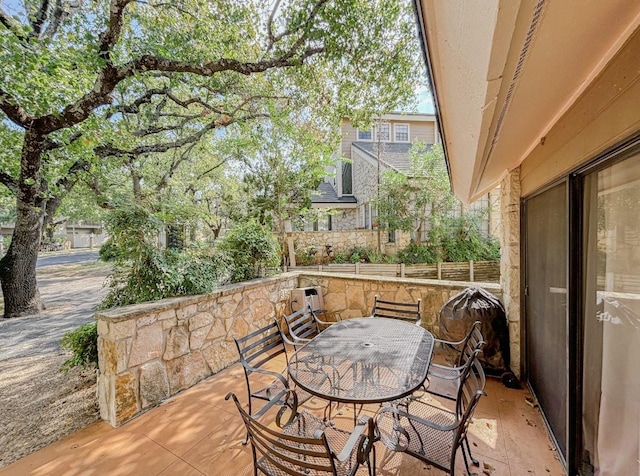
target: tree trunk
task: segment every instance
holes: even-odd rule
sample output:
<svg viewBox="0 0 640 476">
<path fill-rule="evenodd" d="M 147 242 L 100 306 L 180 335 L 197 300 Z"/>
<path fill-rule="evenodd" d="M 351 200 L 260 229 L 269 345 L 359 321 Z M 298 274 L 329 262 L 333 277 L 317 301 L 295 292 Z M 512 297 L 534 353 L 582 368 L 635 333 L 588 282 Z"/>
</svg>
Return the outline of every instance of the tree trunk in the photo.
<svg viewBox="0 0 640 476">
<path fill-rule="evenodd" d="M 26 134 L 22 151 L 20 177 L 17 196 L 17 214 L 15 226 L 10 246 L 6 254 L 0 261 L 0 282 L 4 297 L 4 317 L 8 318 L 37 313 L 44 309 L 37 287 L 36 274 L 36 265 L 42 230 L 45 206 L 39 195 L 38 179 L 41 163 L 41 157 L 44 146 L 44 136 L 29 130 Z"/>
</svg>

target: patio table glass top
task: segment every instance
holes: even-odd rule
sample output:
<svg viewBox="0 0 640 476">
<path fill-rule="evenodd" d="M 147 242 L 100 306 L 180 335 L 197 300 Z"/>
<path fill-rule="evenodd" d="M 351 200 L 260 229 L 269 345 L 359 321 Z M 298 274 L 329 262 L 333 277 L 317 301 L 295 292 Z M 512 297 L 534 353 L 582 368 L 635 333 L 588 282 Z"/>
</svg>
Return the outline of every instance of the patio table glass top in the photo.
<svg viewBox="0 0 640 476">
<path fill-rule="evenodd" d="M 351 403 L 376 403 L 398 399 L 415 392 L 425 380 L 432 355 L 434 343 L 433 335 L 424 328 L 398 320 L 366 317 L 349 319 L 335 323 L 293 354 L 289 362 L 289 375 L 298 386 L 312 394 L 331 401 Z"/>
</svg>

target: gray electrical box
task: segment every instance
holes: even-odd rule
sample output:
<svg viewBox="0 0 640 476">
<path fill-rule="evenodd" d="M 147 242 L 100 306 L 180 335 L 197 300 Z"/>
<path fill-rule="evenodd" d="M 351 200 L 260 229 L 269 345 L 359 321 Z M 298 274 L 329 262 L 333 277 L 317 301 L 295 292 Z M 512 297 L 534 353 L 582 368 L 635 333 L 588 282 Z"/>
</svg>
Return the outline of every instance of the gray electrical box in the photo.
<svg viewBox="0 0 640 476">
<path fill-rule="evenodd" d="M 291 291 L 290 302 L 292 312 L 302 309 L 307 304 L 310 306 L 312 311 L 318 311 L 324 309 L 322 294 L 320 285 L 314 287 L 296 288 Z"/>
</svg>

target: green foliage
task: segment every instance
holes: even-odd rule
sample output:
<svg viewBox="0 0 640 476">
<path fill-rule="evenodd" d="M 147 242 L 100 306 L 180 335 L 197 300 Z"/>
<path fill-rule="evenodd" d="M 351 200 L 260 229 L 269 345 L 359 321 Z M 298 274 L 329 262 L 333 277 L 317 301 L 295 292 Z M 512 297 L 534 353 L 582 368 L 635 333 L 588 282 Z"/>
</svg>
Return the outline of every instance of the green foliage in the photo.
<svg viewBox="0 0 640 476">
<path fill-rule="evenodd" d="M 307 266 L 315 264 L 316 258 L 318 251 L 318 247 L 316 243 L 312 243 L 307 246 L 295 246 L 296 254 L 296 264 L 303 266 Z"/>
<path fill-rule="evenodd" d="M 348 260 L 349 256 L 345 253 L 339 252 L 340 253 L 336 253 L 334 259 L 334 263 L 339 264 L 343 264 L 348 262 Z"/>
<path fill-rule="evenodd" d="M 438 253 L 432 246 L 421 244 L 412 241 L 407 247 L 399 251 L 397 255 L 397 260 L 402 263 L 409 264 L 423 263 L 434 264 L 438 261 Z"/>
<path fill-rule="evenodd" d="M 437 251 L 439 257 L 442 261 L 455 262 L 474 260 L 478 261 L 487 260 L 500 260 L 500 246 L 497 240 L 490 236 L 483 235 L 479 227 L 479 217 L 471 212 L 458 217 L 448 217 L 442 220 L 438 226 L 430 230 L 430 246 Z"/>
<path fill-rule="evenodd" d="M 277 239 L 269 229 L 253 220 L 248 220 L 230 231 L 222 240 L 219 247 L 228 257 L 231 264 L 231 282 L 238 282 L 255 278 L 259 275 L 261 268 L 276 266 L 280 263 L 279 246 Z"/>
<path fill-rule="evenodd" d="M 156 300 L 174 296 L 204 294 L 213 291 L 219 282 L 224 282 L 227 278 L 227 270 L 229 263 L 224 256 L 218 253 L 208 254 L 192 250 L 179 251 L 173 250 L 157 250 L 153 248 L 144 248 L 136 258 L 127 264 L 117 263 L 109 282 L 110 291 L 100 305 L 102 309 Z"/>
<path fill-rule="evenodd" d="M 101 246 L 99 250 L 99 256 L 102 261 L 107 262 L 115 261 L 118 257 L 118 247 L 113 244 L 112 240 L 106 240 Z"/>
<path fill-rule="evenodd" d="M 63 349 L 73 352 L 73 356 L 62 365 L 63 370 L 68 370 L 75 366 L 89 367 L 98 365 L 98 359 L 97 340 L 98 336 L 97 331 L 97 324 L 95 322 L 85 324 L 72 331 L 67 332 L 62 338 L 60 342 Z"/>
<path fill-rule="evenodd" d="M 113 211 L 106 219 L 106 227 L 110 235 L 108 246 L 101 249 L 101 253 L 114 260 L 114 270 L 109 280 L 109 291 L 99 307 L 106 308 L 156 300 L 173 296 L 209 293 L 220 283 L 227 281 L 229 264 L 225 254 L 219 251 L 206 249 L 168 250 L 157 250 L 156 242 L 160 223 L 156 217 L 141 206 L 128 205 Z"/>
</svg>

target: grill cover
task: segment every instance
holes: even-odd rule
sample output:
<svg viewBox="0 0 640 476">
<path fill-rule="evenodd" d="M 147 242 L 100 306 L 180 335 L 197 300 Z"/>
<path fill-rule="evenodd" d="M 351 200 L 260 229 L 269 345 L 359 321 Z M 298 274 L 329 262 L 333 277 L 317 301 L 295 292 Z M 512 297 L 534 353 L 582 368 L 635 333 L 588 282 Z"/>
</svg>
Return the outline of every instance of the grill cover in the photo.
<svg viewBox="0 0 640 476">
<path fill-rule="evenodd" d="M 509 370 L 510 360 L 508 326 L 504 307 L 497 297 L 485 290 L 477 287 L 471 287 L 466 289 L 446 302 L 440 310 L 439 321 L 441 338 L 446 340 L 457 341 L 463 340 L 474 321 L 482 321 L 482 332 L 485 342 L 482 352 L 479 356 L 485 370 L 490 374 L 499 375 Z"/>
</svg>

